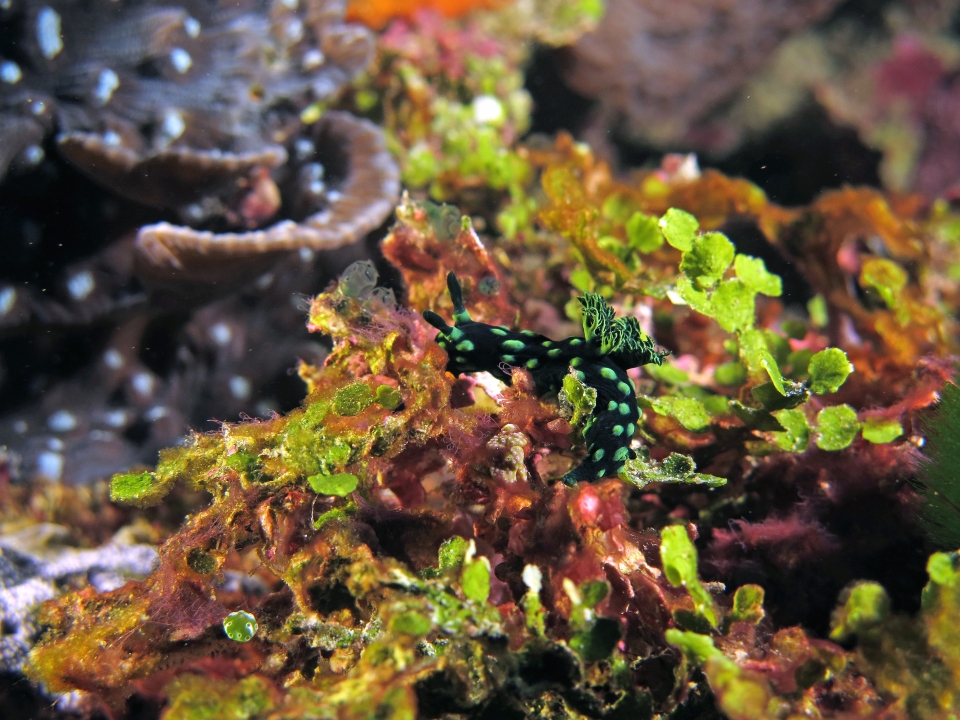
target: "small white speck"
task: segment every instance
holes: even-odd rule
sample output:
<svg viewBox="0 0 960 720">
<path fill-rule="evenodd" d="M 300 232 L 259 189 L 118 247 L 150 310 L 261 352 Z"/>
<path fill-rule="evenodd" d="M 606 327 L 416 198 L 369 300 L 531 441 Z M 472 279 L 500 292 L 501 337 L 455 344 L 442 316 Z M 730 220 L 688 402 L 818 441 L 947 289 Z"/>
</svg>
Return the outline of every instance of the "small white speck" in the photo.
<svg viewBox="0 0 960 720">
<path fill-rule="evenodd" d="M 104 353 L 102 357 L 104 364 L 111 369 L 115 370 L 121 368 L 124 364 L 124 359 L 121 353 L 114 348 L 109 348 Z"/>
<path fill-rule="evenodd" d="M 209 336 L 217 345 L 224 346 L 230 342 L 233 334 L 231 328 L 226 323 L 220 322 L 211 326 L 208 331 Z"/>
<path fill-rule="evenodd" d="M 167 142 L 172 142 L 181 136 L 185 130 L 186 126 L 183 117 L 179 112 L 171 110 L 166 112 L 163 117 L 161 128 L 162 134 Z"/>
<path fill-rule="evenodd" d="M 127 423 L 127 413 L 122 410 L 112 410 L 105 413 L 103 417 L 104 422 L 109 426 L 115 428 L 119 428 L 124 427 Z"/>
<path fill-rule="evenodd" d="M 168 410 L 166 407 L 157 405 L 151 408 L 143 415 L 145 419 L 150 422 L 154 422 L 164 417 L 168 414 Z"/>
<path fill-rule="evenodd" d="M 63 50 L 63 42 L 61 32 L 61 17 L 56 11 L 49 7 L 43 7 L 38 14 L 36 24 L 37 40 L 43 55 L 49 60 L 57 56 Z"/>
<path fill-rule="evenodd" d="M 527 588 L 537 594 L 541 591 L 543 578 L 542 573 L 538 566 L 531 564 L 526 564 L 522 572 L 522 579 Z"/>
<path fill-rule="evenodd" d="M 299 42 L 303 37 L 303 23 L 299 18 L 293 17 L 286 25 L 284 32 L 286 36 L 286 39 L 293 43 Z"/>
<path fill-rule="evenodd" d="M 181 47 L 176 47 L 171 50 L 170 55 L 171 62 L 178 73 L 183 74 L 187 72 L 192 65 L 192 59 L 189 53 Z"/>
<path fill-rule="evenodd" d="M 37 473 L 41 476 L 54 481 L 59 481 L 62 475 L 64 459 L 61 454 L 54 452 L 42 452 L 37 457 Z"/>
<path fill-rule="evenodd" d="M 119 134 L 111 130 L 104 133 L 103 137 L 103 141 L 106 145 L 114 147 L 121 145 L 121 138 Z"/>
<path fill-rule="evenodd" d="M 17 297 L 17 293 L 15 289 L 11 287 L 5 287 L 0 290 L 0 317 L 7 315 L 14 307 Z"/>
<path fill-rule="evenodd" d="M 16 84 L 22 77 L 22 72 L 18 64 L 12 61 L 5 61 L 0 64 L 0 80 L 10 84 Z"/>
<path fill-rule="evenodd" d="M 199 21 L 192 17 L 188 16 L 183 22 L 184 29 L 189 37 L 194 38 L 198 37 L 201 29 L 201 25 Z"/>
<path fill-rule="evenodd" d="M 101 71 L 98 77 L 97 87 L 94 92 L 96 102 L 101 106 L 106 104 L 111 98 L 114 92 L 120 84 L 119 78 L 116 72 L 108 68 Z"/>
<path fill-rule="evenodd" d="M 77 273 L 68 279 L 67 284 L 67 289 L 72 298 L 79 301 L 87 298 L 93 291 L 96 285 L 93 275 L 90 271 L 85 270 Z"/>
<path fill-rule="evenodd" d="M 27 422 L 23 420 L 18 420 L 13 423 L 13 429 L 15 433 L 22 435 L 27 433 L 29 426 Z"/>
<path fill-rule="evenodd" d="M 32 102 L 30 106 L 30 111 L 33 115 L 38 116 L 42 115 L 46 112 L 47 108 L 46 104 L 42 101 L 37 100 Z"/>
<path fill-rule="evenodd" d="M 303 160 L 315 153 L 315 146 L 313 142 L 305 138 L 299 138 L 294 145 L 295 153 L 298 160 Z"/>
<path fill-rule="evenodd" d="M 257 289 L 261 290 L 265 290 L 270 287 L 273 282 L 275 278 L 273 273 L 266 273 L 255 280 L 255 285 Z"/>
<path fill-rule="evenodd" d="M 45 152 L 39 145 L 31 145 L 24 150 L 23 152 L 25 160 L 31 165 L 37 165 L 41 163 L 45 157 Z"/>
<path fill-rule="evenodd" d="M 490 95 L 480 95 L 475 98 L 471 104 L 474 121 L 479 124 L 493 124 L 501 122 L 504 118 L 504 111 L 502 103 L 495 97 Z"/>
<path fill-rule="evenodd" d="M 152 395 L 155 387 L 155 381 L 152 375 L 147 372 L 138 372 L 131 379 L 131 384 L 135 392 L 140 395 L 146 397 Z"/>
<path fill-rule="evenodd" d="M 314 261 L 315 254 L 313 250 L 309 248 L 304 247 L 299 249 L 299 256 L 302 262 L 307 263 Z"/>
<path fill-rule="evenodd" d="M 325 59 L 323 53 L 315 48 L 309 50 L 303 55 L 302 62 L 302 66 L 304 70 L 312 70 L 322 65 Z"/>
<path fill-rule="evenodd" d="M 229 379 L 229 388 L 232 395 L 239 400 L 245 400 L 249 398 L 251 394 L 251 385 L 249 380 L 242 376 L 234 376 Z"/>
<path fill-rule="evenodd" d="M 59 410 L 50 415 L 47 419 L 47 425 L 50 430 L 56 432 L 67 432 L 76 428 L 77 424 L 77 419 L 73 414 L 66 410 Z"/>
</svg>

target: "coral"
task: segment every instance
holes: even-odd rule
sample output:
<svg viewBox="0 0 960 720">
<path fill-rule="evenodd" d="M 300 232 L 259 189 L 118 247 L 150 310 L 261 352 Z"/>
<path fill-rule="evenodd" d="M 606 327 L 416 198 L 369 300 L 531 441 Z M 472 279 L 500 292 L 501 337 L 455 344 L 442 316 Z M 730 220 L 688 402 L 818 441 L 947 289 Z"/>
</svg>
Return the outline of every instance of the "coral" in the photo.
<svg viewBox="0 0 960 720">
<path fill-rule="evenodd" d="M 81 581 L 100 591 L 110 591 L 123 584 L 125 578 L 146 576 L 153 568 L 157 555 L 153 546 L 131 543 L 129 537 L 122 534 L 98 548 L 82 549 L 71 547 L 68 528 L 50 524 L 38 524 L 19 531 L 0 535 L 0 620 L 4 628 L 0 649 L 0 671 L 9 673 L 19 671 L 34 641 L 37 631 L 32 612 L 43 602 L 55 597 L 73 582 Z"/>
<path fill-rule="evenodd" d="M 600 128 L 623 124 L 628 135 L 662 147 L 679 144 L 706 149 L 727 149 L 738 140 L 720 123 L 711 124 L 711 114 L 733 97 L 766 62 L 785 38 L 825 17 L 839 3 L 834 0 L 819 0 L 815 2 L 727 3 L 699 0 L 685 0 L 664 5 L 653 0 L 609 0 L 604 18 L 596 30 L 582 38 L 574 47 L 574 57 L 567 74 L 568 82 L 581 93 L 600 100 L 600 117 L 595 121 Z"/>
<path fill-rule="evenodd" d="M 3 31 L 19 54 L 3 62 L 9 74 L 1 89 L 8 111 L 47 120 L 59 151 L 23 184 L 35 190 L 37 173 L 73 180 L 88 195 L 93 191 L 63 165 L 63 157 L 112 193 L 78 200 L 82 215 L 101 219 L 94 243 L 84 245 L 83 230 L 50 222 L 49 204 L 71 196 L 73 189 L 53 188 L 40 200 L 30 192 L 4 206 L 11 246 L 73 246 L 54 276 L 45 251 L 37 260 L 43 272 L 14 270 L 0 285 L 0 336 L 10 338 L 44 329 L 53 342 L 37 353 L 42 357 L 76 354 L 77 330 L 87 331 L 99 348 L 84 353 L 103 357 L 44 398 L 46 405 L 5 417 L 0 436 L 23 457 L 23 475 L 85 481 L 129 466 L 175 440 L 192 423 L 275 406 L 270 386 L 299 356 L 315 360 L 322 352 L 288 324 L 290 293 L 314 293 L 323 277 L 313 252 L 356 242 L 391 214 L 399 191 L 397 172 L 378 127 L 328 107 L 340 87 L 363 69 L 372 54 L 373 37 L 365 28 L 344 22 L 342 3 L 313 0 L 294 6 L 256 2 L 229 8 L 215 6 L 155 7 L 146 2 L 44 6 L 25 3 L 5 10 Z M 250 296 L 260 295 L 259 312 L 247 313 Z M 20 347 L 13 340 L 3 354 L 17 355 Z M 333 261 L 334 272 L 352 259 Z M 217 307 L 206 304 L 234 294 Z M 21 149 L 4 146 L 11 158 Z"/>
</svg>

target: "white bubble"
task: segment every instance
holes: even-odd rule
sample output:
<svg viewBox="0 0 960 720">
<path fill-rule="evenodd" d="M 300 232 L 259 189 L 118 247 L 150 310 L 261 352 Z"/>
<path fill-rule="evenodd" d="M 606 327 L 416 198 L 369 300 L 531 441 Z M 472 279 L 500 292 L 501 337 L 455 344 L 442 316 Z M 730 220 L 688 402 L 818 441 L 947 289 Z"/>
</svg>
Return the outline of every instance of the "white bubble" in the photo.
<svg viewBox="0 0 960 720">
<path fill-rule="evenodd" d="M 313 250 L 309 248 L 304 247 L 299 249 L 299 256 L 302 262 L 307 263 L 314 261 L 315 254 Z"/>
<path fill-rule="evenodd" d="M 103 138 L 103 142 L 107 145 L 115 147 L 121 145 L 121 138 L 119 134 L 112 130 L 104 133 Z"/>
<path fill-rule="evenodd" d="M 18 64 L 12 61 L 5 61 L 0 64 L 0 80 L 10 84 L 16 84 L 22 77 L 22 72 Z"/>
<path fill-rule="evenodd" d="M 23 420 L 18 420 L 13 423 L 13 429 L 15 433 L 22 435 L 27 433 L 29 426 L 27 422 Z"/>
<path fill-rule="evenodd" d="M 528 589 L 537 594 L 541 591 L 543 578 L 542 573 L 538 566 L 531 564 L 526 564 L 522 572 L 522 580 Z"/>
<path fill-rule="evenodd" d="M 170 56 L 172 64 L 179 74 L 183 74 L 187 72 L 192 65 L 192 59 L 189 53 L 181 47 L 176 47 L 171 50 Z"/>
<path fill-rule="evenodd" d="M 15 289 L 11 287 L 5 287 L 0 290 L 0 317 L 7 315 L 13 308 L 17 298 L 17 294 Z"/>
<path fill-rule="evenodd" d="M 116 72 L 108 68 L 101 71 L 98 77 L 98 82 L 94 94 L 96 100 L 99 105 L 105 105 L 111 98 L 114 92 L 120 84 L 119 78 Z"/>
<path fill-rule="evenodd" d="M 303 69 L 308 70 L 312 70 L 322 65 L 325 59 L 323 53 L 315 48 L 309 50 L 303 55 L 302 64 Z"/>
<path fill-rule="evenodd" d="M 131 384 L 135 392 L 142 396 L 149 396 L 153 394 L 155 383 L 154 377 L 149 372 L 138 372 L 131 379 Z"/>
<path fill-rule="evenodd" d="M 48 60 L 55 57 L 63 50 L 63 42 L 61 32 L 61 17 L 56 11 L 49 7 L 43 7 L 38 14 L 36 28 L 37 40 L 42 53 Z"/>
<path fill-rule="evenodd" d="M 194 18 L 189 16 L 183 20 L 184 29 L 189 37 L 194 38 L 198 37 L 201 29 L 201 23 Z"/>
<path fill-rule="evenodd" d="M 502 103 L 495 97 L 488 95 L 480 95 L 473 99 L 472 106 L 473 118 L 476 123 L 481 124 L 488 124 L 497 123 L 503 120 L 504 116 L 504 111 Z"/>
<path fill-rule="evenodd" d="M 77 419 L 73 414 L 66 410 L 59 410 L 50 415 L 47 419 L 47 425 L 50 430 L 56 432 L 67 432 L 76 428 L 77 424 Z"/>
<path fill-rule="evenodd" d="M 61 454 L 54 452 L 42 452 L 37 457 L 37 474 L 50 480 L 59 481 L 62 475 L 64 463 L 64 459 Z"/>
<path fill-rule="evenodd" d="M 67 282 L 67 288 L 69 293 L 74 300 L 84 300 L 92 293 L 95 287 L 95 279 L 90 271 L 84 270 L 70 277 Z"/>
<path fill-rule="evenodd" d="M 169 412 L 167 408 L 163 406 L 154 406 L 147 411 L 144 416 L 145 419 L 150 422 L 154 422 L 168 415 Z"/>
<path fill-rule="evenodd" d="M 45 157 L 45 152 L 39 145 L 31 145 L 24 150 L 24 159 L 31 165 L 37 165 L 41 163 Z"/>
<path fill-rule="evenodd" d="M 127 413 L 122 410 L 112 410 L 105 413 L 103 417 L 104 421 L 108 426 L 116 428 L 123 428 L 127 423 Z"/>
<path fill-rule="evenodd" d="M 250 382 L 247 378 L 240 376 L 234 376 L 229 379 L 229 388 L 232 395 L 239 400 L 245 400 L 250 397 L 252 388 Z"/>
<path fill-rule="evenodd" d="M 226 323 L 218 322 L 210 327 L 208 331 L 209 336 L 217 345 L 224 346 L 228 344 L 232 338 L 232 330 Z"/>
<path fill-rule="evenodd" d="M 287 23 L 284 31 L 287 39 L 288 40 L 293 43 L 299 42 L 303 37 L 303 22 L 298 18 L 294 17 Z"/>
<path fill-rule="evenodd" d="M 185 122 L 181 114 L 171 109 L 164 114 L 161 126 L 161 132 L 167 142 L 171 142 L 177 139 L 182 135 L 186 128 Z"/>
<path fill-rule="evenodd" d="M 105 365 L 111 369 L 115 370 L 121 368 L 124 364 L 124 359 L 121 353 L 114 348 L 109 348 L 104 353 L 102 358 Z"/>
</svg>

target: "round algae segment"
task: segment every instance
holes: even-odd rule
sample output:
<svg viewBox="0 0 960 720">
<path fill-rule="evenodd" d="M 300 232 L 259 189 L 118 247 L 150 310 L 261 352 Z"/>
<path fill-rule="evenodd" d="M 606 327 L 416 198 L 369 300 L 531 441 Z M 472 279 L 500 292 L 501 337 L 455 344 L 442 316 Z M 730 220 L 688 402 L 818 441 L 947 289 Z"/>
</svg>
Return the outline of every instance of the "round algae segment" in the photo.
<svg viewBox="0 0 960 720">
<path fill-rule="evenodd" d="M 256 618 L 251 614 L 245 611 L 236 611 L 227 615 L 223 621 L 223 627 L 226 634 L 231 640 L 238 642 L 247 642 L 253 638 L 256 634 L 258 629 L 258 624 Z"/>
</svg>

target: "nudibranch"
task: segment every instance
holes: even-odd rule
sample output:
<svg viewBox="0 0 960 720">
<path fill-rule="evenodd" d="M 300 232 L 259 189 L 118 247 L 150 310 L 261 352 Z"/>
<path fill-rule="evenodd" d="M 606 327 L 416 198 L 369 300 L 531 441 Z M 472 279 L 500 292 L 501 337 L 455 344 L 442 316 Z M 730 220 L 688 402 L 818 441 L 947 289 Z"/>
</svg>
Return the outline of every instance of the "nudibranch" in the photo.
<svg viewBox="0 0 960 720">
<path fill-rule="evenodd" d="M 447 369 L 454 375 L 486 371 L 505 382 L 510 382 L 509 367 L 521 367 L 529 371 L 540 394 L 560 391 L 565 374 L 573 371 L 579 381 L 597 391 L 596 405 L 583 430 L 588 454 L 579 466 L 564 476 L 564 482 L 572 486 L 581 481 L 595 481 L 618 473 L 628 458 L 636 457 L 630 446 L 639 417 L 635 386 L 625 370 L 650 363 L 660 365 L 669 351 L 658 348 L 633 317 L 615 319 L 613 310 L 599 294 L 588 294 L 579 298 L 583 317 L 584 338 L 572 338 L 556 341 L 531 331 L 514 332 L 503 326 L 493 326 L 471 320 L 464 306 L 461 285 L 452 271 L 446 279 L 454 310 L 452 327 L 433 311 L 423 311 L 425 320 L 440 331 L 436 340 L 449 354 Z"/>
</svg>

